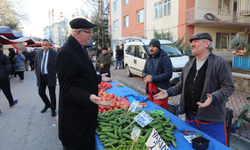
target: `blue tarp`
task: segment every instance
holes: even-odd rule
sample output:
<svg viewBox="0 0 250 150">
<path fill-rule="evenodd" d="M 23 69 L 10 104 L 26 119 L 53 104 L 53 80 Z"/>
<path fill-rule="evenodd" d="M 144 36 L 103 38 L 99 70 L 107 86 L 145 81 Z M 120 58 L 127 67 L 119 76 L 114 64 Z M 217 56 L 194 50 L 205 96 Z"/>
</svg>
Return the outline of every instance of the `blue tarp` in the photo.
<svg viewBox="0 0 250 150">
<path fill-rule="evenodd" d="M 90 44 L 84 46 L 89 47 L 93 46 L 93 41 L 90 41 Z"/>
</svg>

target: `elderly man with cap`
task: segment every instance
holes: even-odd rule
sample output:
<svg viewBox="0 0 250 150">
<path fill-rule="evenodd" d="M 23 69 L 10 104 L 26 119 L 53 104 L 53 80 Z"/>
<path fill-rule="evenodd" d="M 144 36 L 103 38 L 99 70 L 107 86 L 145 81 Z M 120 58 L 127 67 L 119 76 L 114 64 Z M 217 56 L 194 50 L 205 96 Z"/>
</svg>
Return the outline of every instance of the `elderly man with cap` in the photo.
<svg viewBox="0 0 250 150">
<path fill-rule="evenodd" d="M 96 64 L 99 68 L 100 74 L 108 73 L 107 77 L 111 77 L 110 73 L 111 57 L 109 53 L 108 52 L 106 47 L 103 47 L 102 50 L 102 52 L 99 56 L 97 60 Z"/>
<path fill-rule="evenodd" d="M 104 102 L 97 96 L 98 92 L 98 84 L 102 81 L 110 81 L 114 80 L 105 76 L 106 74 L 101 75 L 97 75 L 93 65 L 90 59 L 84 46 L 85 45 L 89 44 L 92 37 L 92 28 L 96 25 L 82 18 L 77 18 L 70 21 L 70 25 L 72 29 L 71 34 L 68 39 L 64 45 L 60 50 L 57 55 L 56 60 L 56 68 L 60 85 L 59 104 L 59 137 L 65 150 L 95 150 L 95 131 L 97 124 L 98 109 L 98 105 L 106 105 L 110 106 L 113 105 L 109 102 Z"/>
<path fill-rule="evenodd" d="M 149 51 L 150 55 L 147 59 L 142 73 L 142 77 L 144 78 L 144 82 L 147 83 L 146 86 L 146 91 L 148 99 L 165 109 L 167 110 L 168 100 L 168 98 L 163 99 L 159 100 L 152 97 L 160 91 L 156 88 L 159 88 L 166 89 L 170 87 L 170 80 L 172 76 L 172 63 L 170 59 L 165 52 L 161 49 L 160 45 L 160 41 L 157 39 L 152 39 L 149 44 Z"/>
<path fill-rule="evenodd" d="M 232 75 L 230 66 L 228 62 L 221 57 L 217 56 L 212 53 L 213 48 L 212 43 L 212 38 L 210 34 L 206 33 L 199 33 L 190 39 L 192 51 L 195 57 L 189 60 L 182 71 L 182 75 L 178 84 L 172 87 L 167 90 L 167 91 L 160 88 L 161 92 L 155 95 L 155 98 L 160 99 L 181 94 L 180 105 L 180 114 L 186 113 L 186 122 L 192 126 L 199 129 L 227 146 L 226 127 L 225 121 L 226 115 L 226 102 L 233 93 L 235 88 L 232 79 Z"/>
</svg>

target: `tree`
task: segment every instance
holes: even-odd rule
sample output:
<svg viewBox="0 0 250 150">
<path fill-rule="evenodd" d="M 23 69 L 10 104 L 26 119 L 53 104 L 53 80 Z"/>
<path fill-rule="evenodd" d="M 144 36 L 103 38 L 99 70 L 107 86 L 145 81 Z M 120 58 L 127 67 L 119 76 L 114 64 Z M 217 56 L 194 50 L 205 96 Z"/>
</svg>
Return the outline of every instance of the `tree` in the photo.
<svg viewBox="0 0 250 150">
<path fill-rule="evenodd" d="M 23 20 L 28 20 L 28 15 L 20 8 L 24 8 L 22 6 L 22 0 L 17 1 L 11 0 L 13 1 L 7 0 L 1 0 L 0 3 L 0 13 L 1 17 L 0 21 L 1 25 L 9 26 L 11 28 L 15 30 L 20 30 L 20 21 Z"/>
</svg>

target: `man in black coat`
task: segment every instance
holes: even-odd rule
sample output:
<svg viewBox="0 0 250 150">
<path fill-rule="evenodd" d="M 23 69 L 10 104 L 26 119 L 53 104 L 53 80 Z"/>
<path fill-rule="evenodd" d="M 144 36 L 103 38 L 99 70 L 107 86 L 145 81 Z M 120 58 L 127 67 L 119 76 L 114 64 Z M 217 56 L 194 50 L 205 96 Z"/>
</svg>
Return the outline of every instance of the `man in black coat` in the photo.
<svg viewBox="0 0 250 150">
<path fill-rule="evenodd" d="M 110 106 L 113 105 L 109 102 L 103 102 L 98 96 L 98 84 L 102 81 L 112 81 L 112 79 L 107 77 L 104 75 L 97 75 L 93 65 L 90 59 L 84 46 L 85 45 L 89 44 L 92 37 L 92 29 L 95 25 L 86 20 L 82 18 L 77 18 L 69 22 L 72 29 L 71 34 L 67 41 L 57 54 L 56 61 L 56 68 L 58 76 L 60 86 L 59 103 L 59 138 L 64 146 L 64 150 L 95 150 L 95 131 L 97 124 L 98 109 L 98 105 L 106 105 Z"/>
<path fill-rule="evenodd" d="M 10 88 L 9 76 L 11 73 L 12 67 L 10 62 L 8 58 L 4 53 L 3 55 L 3 45 L 4 44 L 0 43 L 0 90 L 2 89 L 3 92 L 7 99 L 8 99 L 9 105 L 11 107 L 18 103 L 18 100 L 13 100 L 13 98 Z M 0 114 L 2 113 L 0 109 Z"/>
<path fill-rule="evenodd" d="M 53 50 L 49 49 L 50 45 L 49 41 L 47 39 L 43 39 L 41 44 L 42 48 L 42 50 L 41 51 L 37 51 L 35 58 L 34 66 L 35 68 L 35 73 L 37 77 L 37 83 L 39 94 L 41 98 L 45 104 L 45 107 L 41 110 L 41 114 L 42 113 L 46 112 L 48 108 L 51 108 L 51 115 L 52 117 L 56 116 L 56 111 L 55 113 L 56 107 L 56 97 L 55 93 L 56 79 L 55 60 L 56 56 L 57 53 Z M 46 94 L 46 86 L 48 86 L 51 103 L 49 100 L 47 95 Z"/>
</svg>

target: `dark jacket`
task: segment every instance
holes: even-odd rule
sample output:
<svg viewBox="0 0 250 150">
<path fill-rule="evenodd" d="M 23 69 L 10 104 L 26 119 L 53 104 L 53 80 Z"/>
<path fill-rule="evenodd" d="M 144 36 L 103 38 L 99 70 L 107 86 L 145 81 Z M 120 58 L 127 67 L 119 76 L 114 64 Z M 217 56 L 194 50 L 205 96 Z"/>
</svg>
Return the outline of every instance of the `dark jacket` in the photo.
<svg viewBox="0 0 250 150">
<path fill-rule="evenodd" d="M 56 75 L 55 64 L 55 60 L 57 53 L 53 50 L 50 49 L 49 52 L 47 66 L 48 73 L 47 76 L 47 83 L 49 87 L 54 86 L 56 86 Z M 37 84 L 38 88 L 40 86 L 41 70 L 41 64 L 43 57 L 43 50 L 39 50 L 41 51 L 37 51 L 36 53 L 34 65 L 36 77 L 37 77 Z"/>
<path fill-rule="evenodd" d="M 74 37 L 70 36 L 67 41 L 57 54 L 56 63 L 56 68 L 58 76 L 60 86 L 59 107 L 59 138 L 62 142 L 62 145 L 74 149 L 90 149 L 89 147 L 93 145 L 95 141 L 95 131 L 97 124 L 98 106 L 90 101 L 90 95 L 93 94 L 98 95 L 98 85 L 101 81 L 101 76 L 97 75 L 93 65 L 90 59 L 84 51 L 86 51 Z"/>
<path fill-rule="evenodd" d="M 8 78 L 9 74 L 11 74 L 12 66 L 8 58 L 5 54 L 4 55 L 2 50 L 0 50 L 0 81 L 4 81 L 9 79 Z"/>
<path fill-rule="evenodd" d="M 116 50 L 116 58 L 123 57 L 123 50 L 119 48 L 117 49 Z"/>
<path fill-rule="evenodd" d="M 229 64 L 226 60 L 219 56 L 217 56 L 212 53 L 211 53 L 208 58 L 208 62 L 207 66 L 206 75 L 204 83 L 203 92 L 202 91 L 200 102 L 204 103 L 207 98 L 207 93 L 211 94 L 213 98 L 213 102 L 208 106 L 203 108 L 198 108 L 197 114 L 197 118 L 201 120 L 216 122 L 225 122 L 226 114 L 226 101 L 234 92 L 235 87 L 234 86 L 232 79 L 232 74 L 231 69 Z M 181 94 L 180 105 L 180 112 L 178 112 L 182 114 L 185 113 L 185 90 L 183 90 L 185 87 L 186 80 L 190 70 L 196 58 L 192 58 L 187 62 L 182 71 L 182 75 L 181 75 L 179 83 L 172 87 L 167 90 L 169 95 L 169 97 Z"/>
<path fill-rule="evenodd" d="M 148 75 L 151 75 L 152 77 L 152 82 L 156 84 L 157 88 L 159 87 L 163 89 L 168 89 L 170 86 L 170 80 L 172 76 L 172 64 L 170 59 L 167 55 L 163 50 L 160 50 L 159 52 L 154 58 L 150 55 L 148 59 L 147 59 L 142 73 L 142 77 L 144 78 Z M 152 67 L 152 61 L 156 61 L 154 67 Z M 148 84 L 147 82 L 146 89 L 146 93 L 148 93 Z M 151 70 L 151 68 L 154 68 L 154 70 Z M 159 92 L 158 88 L 157 91 Z M 152 73 L 153 72 L 155 73 Z"/>
<path fill-rule="evenodd" d="M 111 57 L 109 53 L 106 53 L 105 55 L 102 53 L 101 53 L 98 58 L 96 63 L 99 68 L 100 71 L 104 72 L 105 71 L 109 71 L 110 69 L 111 61 Z M 104 68 L 101 68 L 100 65 L 101 64 L 105 65 L 104 66 Z"/>
<path fill-rule="evenodd" d="M 26 58 L 25 61 L 26 63 L 29 59 L 29 56 L 30 52 L 24 51 L 22 53 L 25 57 Z"/>
</svg>

